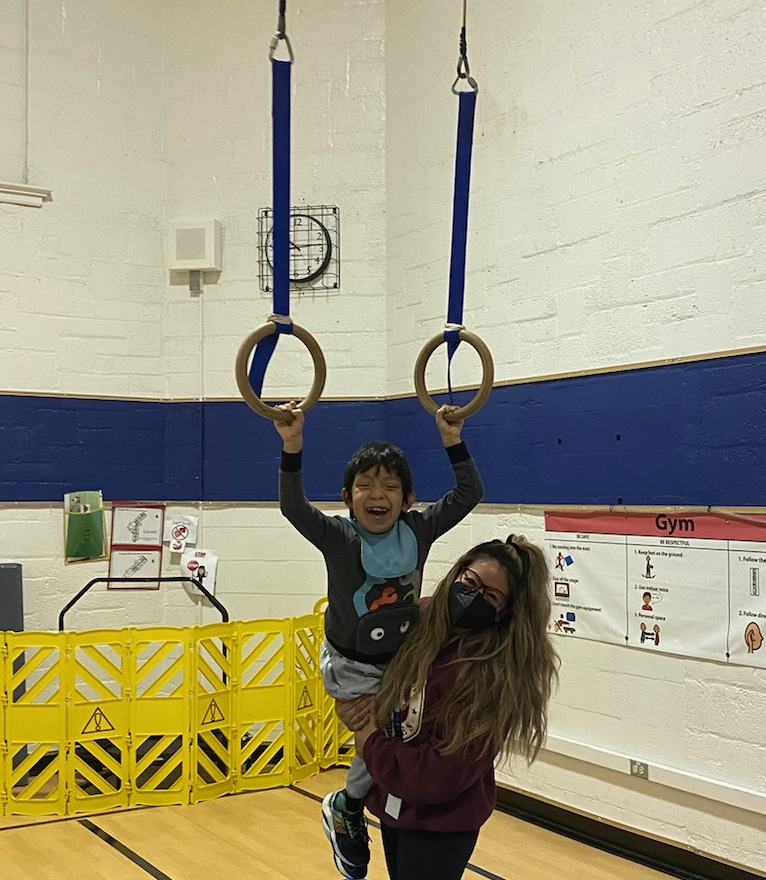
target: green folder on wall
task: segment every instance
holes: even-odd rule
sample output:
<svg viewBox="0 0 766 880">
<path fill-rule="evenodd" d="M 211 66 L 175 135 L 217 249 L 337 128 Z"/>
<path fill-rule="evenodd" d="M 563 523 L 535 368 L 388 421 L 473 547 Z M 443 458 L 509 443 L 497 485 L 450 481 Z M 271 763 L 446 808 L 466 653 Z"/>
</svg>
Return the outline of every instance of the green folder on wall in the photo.
<svg viewBox="0 0 766 880">
<path fill-rule="evenodd" d="M 65 546 L 65 559 L 67 563 L 88 560 L 103 559 L 107 557 L 105 538 L 105 527 L 102 492 L 97 490 L 69 493 L 64 496 Z"/>
</svg>

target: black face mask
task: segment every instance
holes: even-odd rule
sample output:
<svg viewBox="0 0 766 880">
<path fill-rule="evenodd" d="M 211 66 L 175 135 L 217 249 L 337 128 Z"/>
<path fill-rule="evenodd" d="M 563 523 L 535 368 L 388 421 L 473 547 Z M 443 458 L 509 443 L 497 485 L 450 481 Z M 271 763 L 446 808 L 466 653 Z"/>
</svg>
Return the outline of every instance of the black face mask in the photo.
<svg viewBox="0 0 766 880">
<path fill-rule="evenodd" d="M 475 631 L 480 631 L 488 628 L 495 624 L 496 610 L 486 601 L 481 593 L 471 589 L 459 581 L 454 581 L 449 588 L 448 609 L 450 622 L 455 627 Z"/>
</svg>

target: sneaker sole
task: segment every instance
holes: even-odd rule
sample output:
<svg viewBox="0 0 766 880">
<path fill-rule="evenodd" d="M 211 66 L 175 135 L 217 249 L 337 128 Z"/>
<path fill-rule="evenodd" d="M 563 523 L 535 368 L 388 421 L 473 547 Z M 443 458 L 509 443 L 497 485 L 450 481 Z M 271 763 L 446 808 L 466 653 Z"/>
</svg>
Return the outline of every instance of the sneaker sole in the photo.
<svg viewBox="0 0 766 880">
<path fill-rule="evenodd" d="M 349 880 L 364 880 L 367 868 L 365 867 L 361 878 L 356 878 L 354 874 L 349 873 L 349 869 L 338 854 L 336 836 L 332 819 L 332 808 L 330 802 L 333 794 L 329 794 L 322 800 L 322 823 L 324 832 L 333 849 L 333 855 L 335 864 L 340 873 Z M 357 870 L 363 870 L 360 865 Z"/>
</svg>

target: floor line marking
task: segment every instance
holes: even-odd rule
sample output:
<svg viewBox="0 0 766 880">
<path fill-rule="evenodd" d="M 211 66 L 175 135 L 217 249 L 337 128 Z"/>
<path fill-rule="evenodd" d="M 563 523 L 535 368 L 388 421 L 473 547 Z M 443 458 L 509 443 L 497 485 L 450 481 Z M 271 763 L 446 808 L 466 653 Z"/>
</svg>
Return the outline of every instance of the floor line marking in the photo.
<svg viewBox="0 0 766 880">
<path fill-rule="evenodd" d="M 139 855 L 113 836 L 96 825 L 88 819 L 78 819 L 79 823 L 97 836 L 147 873 L 157 880 L 173 880 L 175 879 L 166 874 Z"/>
</svg>

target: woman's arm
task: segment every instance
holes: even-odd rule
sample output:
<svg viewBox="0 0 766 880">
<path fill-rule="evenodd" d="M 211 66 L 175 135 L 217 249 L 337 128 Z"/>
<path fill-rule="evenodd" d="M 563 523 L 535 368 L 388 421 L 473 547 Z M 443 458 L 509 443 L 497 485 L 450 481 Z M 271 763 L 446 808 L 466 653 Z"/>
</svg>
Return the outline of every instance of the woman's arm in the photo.
<svg viewBox="0 0 766 880">
<path fill-rule="evenodd" d="M 483 743 L 477 742 L 456 753 L 444 756 L 429 742 L 407 743 L 387 738 L 375 724 L 371 722 L 354 734 L 357 753 L 362 755 L 373 780 L 388 792 L 412 804 L 434 804 L 453 800 L 493 768 L 492 757 L 481 754 Z"/>
</svg>

